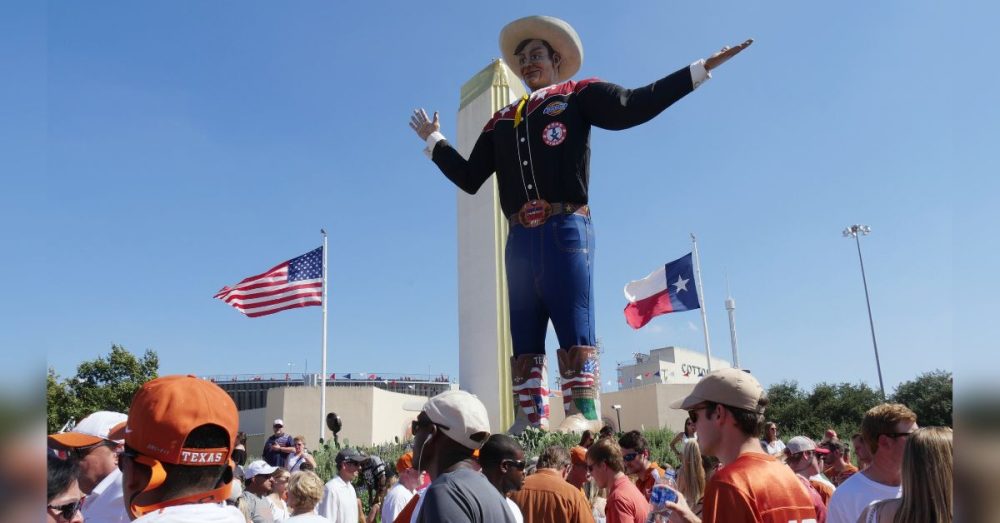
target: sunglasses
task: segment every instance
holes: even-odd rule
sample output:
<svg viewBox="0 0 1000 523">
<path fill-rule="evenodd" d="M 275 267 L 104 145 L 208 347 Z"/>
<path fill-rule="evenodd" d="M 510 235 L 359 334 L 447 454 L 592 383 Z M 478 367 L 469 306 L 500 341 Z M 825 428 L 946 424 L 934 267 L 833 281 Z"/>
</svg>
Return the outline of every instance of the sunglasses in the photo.
<svg viewBox="0 0 1000 523">
<path fill-rule="evenodd" d="M 509 464 L 518 469 L 519 470 L 523 471 L 527 464 L 525 460 L 520 460 L 506 459 L 501 461 L 501 464 Z"/>
<path fill-rule="evenodd" d="M 630 462 L 634 460 L 638 457 L 639 453 L 637 452 L 632 452 L 627 454 L 623 455 L 623 460 L 626 462 Z"/>
<path fill-rule="evenodd" d="M 709 406 L 703 405 L 694 408 L 688 411 L 689 419 L 692 424 L 697 424 L 699 417 L 698 412 L 701 410 L 707 410 Z"/>
<path fill-rule="evenodd" d="M 59 506 L 47 505 L 48 509 L 56 511 L 62 519 L 71 520 L 73 517 L 79 510 L 85 499 L 85 497 L 81 497 L 80 499 Z"/>
<path fill-rule="evenodd" d="M 68 454 L 73 458 L 78 461 L 83 459 L 92 452 L 96 449 L 103 446 L 107 446 L 110 448 L 114 448 L 107 442 L 101 442 L 89 446 L 70 449 Z"/>
<path fill-rule="evenodd" d="M 913 432 L 897 432 L 893 433 L 882 433 L 882 435 L 884 435 L 893 439 L 896 439 L 900 437 L 907 437 L 913 434 Z"/>
<path fill-rule="evenodd" d="M 435 425 L 445 430 L 450 430 L 450 427 L 431 421 L 429 418 L 423 419 L 419 417 L 411 422 L 411 434 L 415 435 L 419 428 L 431 425 Z"/>
</svg>

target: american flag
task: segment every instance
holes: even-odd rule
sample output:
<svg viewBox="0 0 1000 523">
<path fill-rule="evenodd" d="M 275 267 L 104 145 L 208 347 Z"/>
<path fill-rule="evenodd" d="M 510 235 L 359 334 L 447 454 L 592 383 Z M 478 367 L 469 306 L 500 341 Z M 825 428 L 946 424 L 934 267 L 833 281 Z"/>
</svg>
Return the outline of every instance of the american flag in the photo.
<svg viewBox="0 0 1000 523">
<path fill-rule="evenodd" d="M 263 316 L 294 308 L 323 305 L 323 246 L 303 255 L 284 262 L 261 274 L 249 277 L 231 287 L 223 287 L 214 297 L 225 301 L 248 317 Z"/>
<path fill-rule="evenodd" d="M 531 367 L 528 378 L 522 383 L 513 386 L 513 390 L 517 395 L 519 405 L 531 424 L 547 423 L 550 413 L 549 406 L 546 401 L 549 394 L 547 386 L 548 380 L 547 368 L 544 364 L 544 359 Z"/>
</svg>

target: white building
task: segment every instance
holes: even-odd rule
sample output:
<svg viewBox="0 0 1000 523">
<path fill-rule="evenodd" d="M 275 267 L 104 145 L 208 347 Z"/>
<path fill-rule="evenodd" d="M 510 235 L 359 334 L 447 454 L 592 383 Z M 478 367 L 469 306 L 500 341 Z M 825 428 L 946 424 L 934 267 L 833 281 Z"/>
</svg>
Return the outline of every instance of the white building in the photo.
<svg viewBox="0 0 1000 523">
<path fill-rule="evenodd" d="M 669 346 L 652 350 L 649 354 L 641 353 L 635 353 L 635 364 L 619 364 L 617 368 L 619 390 L 625 390 L 651 384 L 694 384 L 708 372 L 706 357 L 704 353 L 680 347 Z M 731 363 L 723 359 L 712 357 L 712 370 L 732 367 Z"/>
</svg>

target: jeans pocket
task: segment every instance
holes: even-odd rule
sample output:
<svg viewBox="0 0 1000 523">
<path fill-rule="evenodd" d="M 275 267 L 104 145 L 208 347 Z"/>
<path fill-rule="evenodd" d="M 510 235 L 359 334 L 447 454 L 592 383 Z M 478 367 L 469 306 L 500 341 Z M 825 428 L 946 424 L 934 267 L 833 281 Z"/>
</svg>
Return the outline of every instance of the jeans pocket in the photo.
<svg viewBox="0 0 1000 523">
<path fill-rule="evenodd" d="M 574 253 L 587 253 L 590 248 L 587 221 L 587 217 L 572 214 L 550 219 L 552 231 L 556 246 L 561 252 Z"/>
</svg>

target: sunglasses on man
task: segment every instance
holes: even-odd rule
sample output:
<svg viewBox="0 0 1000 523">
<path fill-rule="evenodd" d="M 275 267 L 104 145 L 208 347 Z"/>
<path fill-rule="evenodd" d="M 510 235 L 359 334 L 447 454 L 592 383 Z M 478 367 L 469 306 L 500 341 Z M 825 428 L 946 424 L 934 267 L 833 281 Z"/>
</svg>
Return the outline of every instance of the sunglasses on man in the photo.
<svg viewBox="0 0 1000 523">
<path fill-rule="evenodd" d="M 522 471 L 524 470 L 527 464 L 525 460 L 506 459 L 501 461 L 501 465 L 510 464 L 512 467 Z"/>
<path fill-rule="evenodd" d="M 639 452 L 631 452 L 622 456 L 624 461 L 626 462 L 630 462 L 634 460 L 639 456 Z"/>
<path fill-rule="evenodd" d="M 421 419 L 423 418 L 418 417 L 411 422 L 411 434 L 416 434 L 419 428 L 431 425 L 435 425 L 445 430 L 450 430 L 450 427 L 437 423 L 435 423 L 428 418 Z"/>
<path fill-rule="evenodd" d="M 75 514 L 79 511 L 81 506 L 86 498 L 82 496 L 80 499 L 61 505 L 56 506 L 52 505 L 46 505 L 49 510 L 56 511 L 61 518 L 67 520 L 71 520 Z"/>
</svg>

